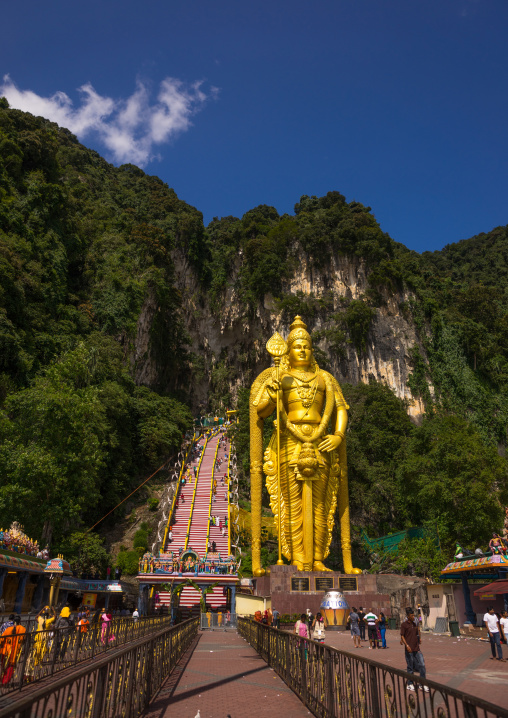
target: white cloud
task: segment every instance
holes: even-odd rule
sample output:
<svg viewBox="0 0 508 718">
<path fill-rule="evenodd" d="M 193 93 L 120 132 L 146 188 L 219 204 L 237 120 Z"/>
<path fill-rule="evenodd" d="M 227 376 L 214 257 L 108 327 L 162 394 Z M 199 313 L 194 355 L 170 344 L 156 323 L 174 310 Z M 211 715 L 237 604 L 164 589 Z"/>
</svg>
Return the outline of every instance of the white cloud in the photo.
<svg viewBox="0 0 508 718">
<path fill-rule="evenodd" d="M 177 79 L 169 77 L 162 81 L 156 101 L 151 105 L 148 87 L 139 80 L 135 92 L 126 99 L 116 99 L 99 95 L 89 82 L 79 88 L 82 102 L 76 107 L 66 93 L 59 91 L 49 97 L 41 97 L 32 91 L 18 89 L 7 74 L 0 85 L 0 96 L 5 96 L 11 107 L 42 116 L 67 128 L 81 139 L 96 135 L 112 156 L 114 161 L 120 163 L 130 162 L 143 166 L 154 157 L 154 147 L 168 142 L 177 134 L 188 130 L 192 125 L 191 119 L 203 106 L 208 99 L 217 97 L 218 89 L 212 86 L 207 94 L 202 88 L 202 81 L 189 86 Z"/>
</svg>

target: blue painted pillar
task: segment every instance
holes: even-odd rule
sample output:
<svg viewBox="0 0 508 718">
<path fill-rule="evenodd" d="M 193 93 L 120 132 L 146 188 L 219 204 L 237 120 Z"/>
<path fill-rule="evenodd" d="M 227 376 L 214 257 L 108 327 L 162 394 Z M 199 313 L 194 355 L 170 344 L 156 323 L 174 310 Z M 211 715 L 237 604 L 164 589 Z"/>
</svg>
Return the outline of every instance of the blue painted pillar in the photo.
<svg viewBox="0 0 508 718">
<path fill-rule="evenodd" d="M 476 615 L 473 610 L 471 601 L 469 585 L 466 577 L 462 575 L 462 586 L 465 604 L 466 623 L 470 623 L 476 626 Z"/>
<path fill-rule="evenodd" d="M 148 584 L 140 584 L 139 589 L 138 606 L 138 610 L 141 616 L 147 616 L 147 602 Z"/>
<path fill-rule="evenodd" d="M 503 596 L 504 602 L 504 610 L 508 612 L 508 594 L 504 594 Z"/>
<path fill-rule="evenodd" d="M 3 586 L 5 577 L 7 574 L 8 570 L 6 567 L 2 567 L 1 569 L 0 567 L 0 598 L 2 598 L 3 590 Z"/>
<path fill-rule="evenodd" d="M 43 600 L 44 582 L 45 577 L 43 574 L 38 576 L 36 587 L 33 595 L 32 604 L 32 609 L 37 611 L 41 608 Z"/>
<path fill-rule="evenodd" d="M 231 605 L 230 609 L 231 613 L 236 613 L 236 604 L 235 606 L 236 598 L 236 585 L 232 585 L 234 586 L 231 586 L 231 595 L 230 593 L 231 599 Z"/>
<path fill-rule="evenodd" d="M 18 572 L 19 579 L 15 598 L 14 607 L 14 613 L 18 614 L 21 613 L 24 596 L 25 594 L 26 584 L 28 577 L 28 572 L 24 571 L 25 572 Z"/>
<path fill-rule="evenodd" d="M 110 598 L 110 594 L 108 593 L 107 592 L 105 599 L 105 608 L 108 609 L 109 607 Z"/>
</svg>

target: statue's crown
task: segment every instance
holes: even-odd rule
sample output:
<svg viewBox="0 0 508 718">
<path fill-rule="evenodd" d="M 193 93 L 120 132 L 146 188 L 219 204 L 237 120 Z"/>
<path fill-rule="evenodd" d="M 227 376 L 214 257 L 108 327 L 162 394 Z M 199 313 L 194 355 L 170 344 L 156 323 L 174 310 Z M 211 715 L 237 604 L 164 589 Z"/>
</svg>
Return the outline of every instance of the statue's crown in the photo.
<svg viewBox="0 0 508 718">
<path fill-rule="evenodd" d="M 297 315 L 294 320 L 290 327 L 290 333 L 287 339 L 287 343 L 290 347 L 295 340 L 300 339 L 305 339 L 312 343 L 310 335 L 307 331 L 307 326 L 302 320 L 301 316 Z"/>
</svg>

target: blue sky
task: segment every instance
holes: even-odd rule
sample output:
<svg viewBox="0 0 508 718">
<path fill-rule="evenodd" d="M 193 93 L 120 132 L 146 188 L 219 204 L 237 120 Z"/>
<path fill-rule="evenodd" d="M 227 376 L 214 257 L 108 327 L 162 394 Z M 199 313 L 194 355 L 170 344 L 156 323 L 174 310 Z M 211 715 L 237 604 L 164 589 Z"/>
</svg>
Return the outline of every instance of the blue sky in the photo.
<svg viewBox="0 0 508 718">
<path fill-rule="evenodd" d="M 248 3 L 240 0 L 140 1 L 94 0 L 4 3 L 0 67 L 3 90 L 11 104 L 69 125 L 83 142 L 117 164 L 131 160 L 164 180 L 185 200 L 203 212 L 206 223 L 214 216 L 240 215 L 260 203 L 291 213 L 301 194 L 321 195 L 332 189 L 370 206 L 385 232 L 417 251 L 432 250 L 508 222 L 508 153 L 507 130 L 508 104 L 508 4 L 507 0 L 274 0 Z"/>
</svg>

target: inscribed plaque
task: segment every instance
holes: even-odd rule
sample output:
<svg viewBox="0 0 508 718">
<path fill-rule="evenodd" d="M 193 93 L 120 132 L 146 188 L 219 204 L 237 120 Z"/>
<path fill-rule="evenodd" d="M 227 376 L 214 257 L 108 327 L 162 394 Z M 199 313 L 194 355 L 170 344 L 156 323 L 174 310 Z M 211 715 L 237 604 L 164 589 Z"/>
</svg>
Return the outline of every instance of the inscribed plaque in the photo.
<svg viewBox="0 0 508 718">
<path fill-rule="evenodd" d="M 305 578 L 291 577 L 291 591 L 304 591 L 308 592 L 310 589 L 310 578 Z"/>
<path fill-rule="evenodd" d="M 333 589 L 333 577 L 315 577 L 315 587 L 316 591 L 327 591 Z"/>
<path fill-rule="evenodd" d="M 339 577 L 339 587 L 341 591 L 357 591 L 357 579 L 354 577 Z"/>
</svg>

